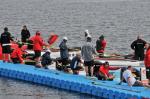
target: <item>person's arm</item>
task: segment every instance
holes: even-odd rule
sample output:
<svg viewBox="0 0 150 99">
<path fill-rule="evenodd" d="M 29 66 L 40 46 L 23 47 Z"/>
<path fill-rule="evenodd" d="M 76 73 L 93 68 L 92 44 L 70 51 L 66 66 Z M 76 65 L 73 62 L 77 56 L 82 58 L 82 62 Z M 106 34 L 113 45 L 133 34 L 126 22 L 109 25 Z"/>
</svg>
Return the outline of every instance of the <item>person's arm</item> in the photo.
<svg viewBox="0 0 150 99">
<path fill-rule="evenodd" d="M 129 86 L 132 86 L 131 82 L 131 78 L 129 77 L 128 76 L 127 82 Z"/>
<path fill-rule="evenodd" d="M 136 41 L 132 42 L 131 46 L 131 50 L 132 48 L 134 51 L 135 47 L 135 42 Z"/>
<path fill-rule="evenodd" d="M 121 68 L 122 67 L 115 67 L 109 66 L 109 70 L 117 70 Z"/>
<path fill-rule="evenodd" d="M 41 46 L 47 46 L 47 45 L 42 39 L 41 37 L 39 41 L 39 42 Z"/>
<path fill-rule="evenodd" d="M 23 63 L 22 52 L 21 51 L 17 51 L 17 55 L 21 63 Z"/>
<path fill-rule="evenodd" d="M 59 44 L 60 49 L 64 50 L 68 48 L 67 47 L 65 43 L 63 42 L 61 42 L 60 46 Z"/>
<path fill-rule="evenodd" d="M 27 29 L 28 33 L 28 38 L 30 38 L 31 34 L 30 36 L 30 31 L 28 30 Z"/>
<path fill-rule="evenodd" d="M 103 78 L 104 76 L 107 81 L 108 77 L 108 76 L 104 71 L 102 67 L 100 67 L 99 70 L 99 74 L 103 76 Z"/>
</svg>

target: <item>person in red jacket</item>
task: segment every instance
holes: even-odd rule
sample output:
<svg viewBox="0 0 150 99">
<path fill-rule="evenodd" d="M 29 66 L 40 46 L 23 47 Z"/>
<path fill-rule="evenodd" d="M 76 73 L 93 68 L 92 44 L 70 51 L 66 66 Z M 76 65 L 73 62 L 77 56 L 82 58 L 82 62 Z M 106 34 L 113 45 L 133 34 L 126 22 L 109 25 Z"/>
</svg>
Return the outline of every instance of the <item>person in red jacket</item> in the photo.
<svg viewBox="0 0 150 99">
<path fill-rule="evenodd" d="M 106 46 L 107 43 L 106 40 L 105 40 L 103 35 L 102 34 L 96 42 L 96 49 L 99 54 L 103 56 Z"/>
<path fill-rule="evenodd" d="M 21 49 L 22 45 L 20 43 L 17 48 L 15 48 L 11 54 L 11 57 L 12 61 L 14 64 L 19 63 L 23 63 L 22 53 L 23 55 L 23 53 Z"/>
<path fill-rule="evenodd" d="M 32 40 L 33 40 L 33 49 L 35 54 L 35 58 L 34 56 L 36 62 L 36 66 L 41 67 L 42 66 L 40 62 L 41 52 L 43 50 L 43 46 L 47 45 L 43 42 L 43 40 L 41 36 L 40 37 L 41 34 L 38 30 L 35 35 Z"/>
<path fill-rule="evenodd" d="M 115 67 L 109 66 L 109 64 L 110 63 L 106 62 L 100 66 L 99 71 L 98 79 L 101 80 L 114 80 L 112 79 L 116 76 L 114 76 L 108 72 L 110 71 L 108 70 L 117 70 L 121 68 L 119 67 Z"/>
<path fill-rule="evenodd" d="M 150 44 L 147 43 L 145 46 L 145 47 L 147 50 L 145 55 L 144 62 L 146 69 L 146 73 L 147 79 L 149 79 L 150 81 Z"/>
</svg>

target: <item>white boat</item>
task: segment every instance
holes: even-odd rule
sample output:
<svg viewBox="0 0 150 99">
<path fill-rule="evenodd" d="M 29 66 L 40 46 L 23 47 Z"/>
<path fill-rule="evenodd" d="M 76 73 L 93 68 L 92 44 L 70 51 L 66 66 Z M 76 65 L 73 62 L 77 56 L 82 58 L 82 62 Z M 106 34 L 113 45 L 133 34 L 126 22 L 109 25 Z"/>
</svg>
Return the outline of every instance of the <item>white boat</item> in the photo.
<svg viewBox="0 0 150 99">
<path fill-rule="evenodd" d="M 130 65 L 134 67 L 143 67 L 144 66 L 144 62 L 142 61 L 127 59 L 113 58 L 101 58 L 95 57 L 95 61 L 97 61 L 103 63 L 106 61 L 108 61 L 111 66 L 129 66 Z M 60 52 L 56 51 L 57 52 L 51 52 L 51 58 L 55 59 L 56 58 L 60 57 Z M 80 51 L 70 51 L 69 54 L 71 60 L 72 58 L 73 57 L 78 53 L 80 53 Z M 34 54 L 34 51 L 30 50 L 27 50 L 28 53 L 33 54 Z M 43 50 L 42 54 L 43 56 L 44 52 Z"/>
</svg>

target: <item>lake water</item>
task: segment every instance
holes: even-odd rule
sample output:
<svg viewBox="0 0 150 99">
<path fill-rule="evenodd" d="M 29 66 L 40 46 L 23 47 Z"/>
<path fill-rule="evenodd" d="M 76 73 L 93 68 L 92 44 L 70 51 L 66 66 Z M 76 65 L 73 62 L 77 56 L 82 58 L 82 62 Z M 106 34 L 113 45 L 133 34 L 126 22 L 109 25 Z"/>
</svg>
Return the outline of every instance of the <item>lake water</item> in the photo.
<svg viewBox="0 0 150 99">
<path fill-rule="evenodd" d="M 130 47 L 131 42 L 136 39 L 137 35 L 141 34 L 144 39 L 149 42 L 150 32 L 150 0 L 0 0 L 0 32 L 2 33 L 5 26 L 9 27 L 9 31 L 17 38 L 20 38 L 20 32 L 23 25 L 27 25 L 28 28 L 33 36 L 37 29 L 41 31 L 45 41 L 46 41 L 50 33 L 50 32 L 54 32 L 59 35 L 59 39 L 55 46 L 57 47 L 61 40 L 63 36 L 67 36 L 69 38 L 68 42 L 68 46 L 72 47 L 73 46 L 81 46 L 84 42 L 84 30 L 87 29 L 90 31 L 93 38 L 93 46 L 97 38 L 102 34 L 104 35 L 107 41 L 107 45 L 106 52 L 111 52 L 115 53 L 126 54 L 133 53 Z M 49 98 L 58 99 L 87 99 L 92 97 L 86 95 L 78 94 L 80 93 L 69 92 L 43 86 L 35 85 L 13 80 L 6 79 L 4 78 L 0 78 L 0 99 L 14 99 L 18 98 L 21 99 L 25 98 L 38 99 L 45 99 Z"/>
</svg>

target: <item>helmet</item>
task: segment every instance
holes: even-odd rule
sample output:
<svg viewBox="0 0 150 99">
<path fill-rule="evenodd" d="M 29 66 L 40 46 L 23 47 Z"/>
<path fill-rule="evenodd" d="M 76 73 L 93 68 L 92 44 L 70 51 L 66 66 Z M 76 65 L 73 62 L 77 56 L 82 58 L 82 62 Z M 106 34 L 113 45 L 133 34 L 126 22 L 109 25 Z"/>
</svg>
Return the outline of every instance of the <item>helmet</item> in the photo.
<svg viewBox="0 0 150 99">
<path fill-rule="evenodd" d="M 67 41 L 69 39 L 66 37 L 62 37 L 64 38 L 62 39 Z"/>
<path fill-rule="evenodd" d="M 87 30 L 84 31 L 89 34 L 89 31 Z"/>
</svg>

